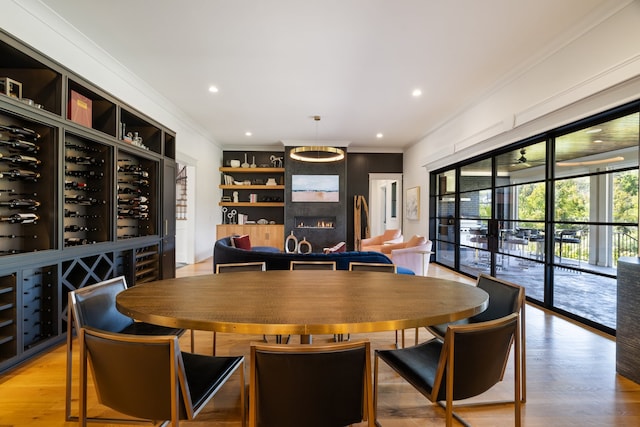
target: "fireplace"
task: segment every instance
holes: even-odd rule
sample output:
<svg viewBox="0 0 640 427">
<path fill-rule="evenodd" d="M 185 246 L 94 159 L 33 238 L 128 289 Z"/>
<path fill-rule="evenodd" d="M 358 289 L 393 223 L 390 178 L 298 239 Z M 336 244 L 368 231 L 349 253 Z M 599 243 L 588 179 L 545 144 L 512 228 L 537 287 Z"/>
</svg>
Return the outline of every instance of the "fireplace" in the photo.
<svg viewBox="0 0 640 427">
<path fill-rule="evenodd" d="M 296 229 L 335 229 L 336 223 L 336 216 L 295 216 L 294 221 Z"/>
</svg>

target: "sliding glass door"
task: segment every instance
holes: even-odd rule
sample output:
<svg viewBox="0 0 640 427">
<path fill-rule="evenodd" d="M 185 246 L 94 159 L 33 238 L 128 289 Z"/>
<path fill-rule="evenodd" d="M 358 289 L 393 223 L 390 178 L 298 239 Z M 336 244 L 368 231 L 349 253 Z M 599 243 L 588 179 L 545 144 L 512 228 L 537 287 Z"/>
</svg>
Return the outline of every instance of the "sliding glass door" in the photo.
<svg viewBox="0 0 640 427">
<path fill-rule="evenodd" d="M 555 130 L 484 156 L 434 172 L 431 176 L 431 234 L 436 253 L 435 261 L 471 276 L 485 272 L 525 286 L 528 299 L 608 332 L 615 331 L 617 259 L 621 256 L 634 256 L 638 254 L 638 156 L 640 116 L 636 105 Z"/>
</svg>

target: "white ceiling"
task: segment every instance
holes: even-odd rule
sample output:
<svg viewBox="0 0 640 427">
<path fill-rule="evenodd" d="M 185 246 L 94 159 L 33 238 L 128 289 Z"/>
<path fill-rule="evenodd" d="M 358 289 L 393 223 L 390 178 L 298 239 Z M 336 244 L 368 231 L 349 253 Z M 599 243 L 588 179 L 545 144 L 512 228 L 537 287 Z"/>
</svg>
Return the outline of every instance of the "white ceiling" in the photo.
<svg viewBox="0 0 640 427">
<path fill-rule="evenodd" d="M 391 148 L 400 149 L 415 142 L 506 80 L 512 78 L 598 21 L 610 9 L 620 4 L 621 0 L 326 0 L 311 1 L 289 0 L 120 0 L 98 1 L 74 0 L 41 0 L 45 4 L 185 112 L 225 149 L 276 144 L 282 140 L 330 140 L 351 141 L 350 147 Z M 413 88 L 420 88 L 424 94 L 418 98 L 412 97 Z M 218 94 L 208 92 L 210 84 L 219 87 Z M 313 114 L 323 117 L 319 123 L 312 121 Z M 380 131 L 384 138 L 375 138 Z"/>
</svg>

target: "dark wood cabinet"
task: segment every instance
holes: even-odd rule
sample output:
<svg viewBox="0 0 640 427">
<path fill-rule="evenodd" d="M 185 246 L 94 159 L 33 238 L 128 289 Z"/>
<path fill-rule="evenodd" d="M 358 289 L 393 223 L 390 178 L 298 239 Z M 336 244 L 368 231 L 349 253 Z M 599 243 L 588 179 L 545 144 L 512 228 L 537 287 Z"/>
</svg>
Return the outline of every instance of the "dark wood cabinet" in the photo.
<svg viewBox="0 0 640 427">
<path fill-rule="evenodd" d="M 176 136 L 174 132 L 9 35 L 0 31 L 0 371 L 7 369 L 64 339 L 68 317 L 67 296 L 69 291 L 124 274 L 130 286 L 156 279 L 175 276 L 175 164 Z"/>
</svg>

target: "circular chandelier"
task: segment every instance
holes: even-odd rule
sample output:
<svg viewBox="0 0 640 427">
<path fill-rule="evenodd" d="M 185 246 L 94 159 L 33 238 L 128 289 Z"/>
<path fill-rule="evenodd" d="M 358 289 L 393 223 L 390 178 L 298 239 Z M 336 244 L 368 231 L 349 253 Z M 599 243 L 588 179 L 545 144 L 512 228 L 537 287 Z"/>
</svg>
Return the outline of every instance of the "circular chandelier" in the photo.
<svg viewBox="0 0 640 427">
<path fill-rule="evenodd" d="M 344 151 L 339 148 L 327 146 L 313 145 L 315 146 L 303 146 L 292 148 L 290 151 L 290 157 L 295 160 L 306 162 L 314 162 L 318 163 L 339 161 L 344 159 Z M 316 141 L 318 134 L 318 122 L 322 119 L 318 114 L 311 117 L 316 123 Z"/>
<path fill-rule="evenodd" d="M 303 146 L 290 149 L 290 157 L 295 160 L 307 162 L 332 162 L 344 159 L 344 151 L 340 148 L 325 146 Z"/>
</svg>

